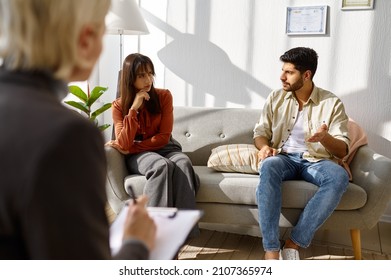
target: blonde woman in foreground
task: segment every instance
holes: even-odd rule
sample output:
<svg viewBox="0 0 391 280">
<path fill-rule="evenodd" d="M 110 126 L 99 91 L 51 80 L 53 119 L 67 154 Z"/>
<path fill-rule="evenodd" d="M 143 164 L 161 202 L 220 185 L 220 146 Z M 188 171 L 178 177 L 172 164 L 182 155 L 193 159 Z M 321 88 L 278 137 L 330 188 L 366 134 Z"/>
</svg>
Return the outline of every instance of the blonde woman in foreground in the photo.
<svg viewBox="0 0 391 280">
<path fill-rule="evenodd" d="M 67 84 L 72 81 L 87 80 L 102 50 L 102 40 L 105 30 L 105 18 L 110 6 L 110 0 L 0 0 L 0 127 L 0 168 L 2 175 L 0 186 L 0 259 L 112 259 L 109 244 L 109 226 L 105 211 L 106 200 L 105 185 L 106 167 L 103 138 L 99 130 L 86 119 L 63 106 L 61 100 L 67 93 Z M 136 205 L 130 207 L 125 227 L 122 248 L 114 258 L 127 259 L 148 259 L 150 251 L 154 245 L 156 226 L 146 211 L 147 197 L 141 197 Z"/>
</svg>

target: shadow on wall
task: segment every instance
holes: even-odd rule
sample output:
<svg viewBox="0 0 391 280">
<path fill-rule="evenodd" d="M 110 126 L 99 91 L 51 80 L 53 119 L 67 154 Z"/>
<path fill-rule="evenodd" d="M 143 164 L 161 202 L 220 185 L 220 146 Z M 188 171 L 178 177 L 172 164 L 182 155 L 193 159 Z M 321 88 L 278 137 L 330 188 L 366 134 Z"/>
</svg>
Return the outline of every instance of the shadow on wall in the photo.
<svg viewBox="0 0 391 280">
<path fill-rule="evenodd" d="M 265 98 L 272 90 L 233 64 L 226 53 L 218 46 L 200 36 L 180 32 L 171 26 L 156 17 L 146 10 L 141 10 L 145 19 L 174 39 L 158 52 L 158 57 L 167 68 L 187 83 L 191 84 L 198 93 L 209 93 L 215 97 L 215 107 L 226 107 L 227 102 L 237 103 L 245 105 L 251 104 L 251 91 Z M 198 98 L 191 103 L 195 106 L 204 106 L 205 102 L 202 99 Z"/>
<path fill-rule="evenodd" d="M 233 64 L 226 53 L 216 45 L 198 36 L 190 34 L 181 34 L 159 51 L 158 56 L 166 67 L 188 83 L 193 85 L 197 90 L 209 93 L 215 96 L 216 100 L 217 106 L 222 106 L 229 102 L 244 104 L 250 104 L 251 100 L 250 95 L 250 90 L 265 97 L 270 93 L 270 89 L 265 86 L 250 75 Z"/>
</svg>

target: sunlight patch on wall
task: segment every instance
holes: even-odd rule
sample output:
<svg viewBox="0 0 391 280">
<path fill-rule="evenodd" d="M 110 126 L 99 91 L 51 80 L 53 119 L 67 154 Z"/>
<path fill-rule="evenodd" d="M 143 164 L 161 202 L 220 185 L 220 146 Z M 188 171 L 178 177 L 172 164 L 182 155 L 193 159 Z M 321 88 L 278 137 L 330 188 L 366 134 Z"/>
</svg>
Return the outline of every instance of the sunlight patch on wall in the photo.
<svg viewBox="0 0 391 280">
<path fill-rule="evenodd" d="M 245 108 L 245 106 L 241 104 L 231 102 L 227 102 L 226 105 L 227 108 Z"/>
<path fill-rule="evenodd" d="M 214 107 L 215 103 L 215 96 L 208 93 L 206 93 L 205 96 L 205 107 Z"/>
<path fill-rule="evenodd" d="M 389 67 L 389 72 L 388 74 L 391 78 L 391 54 L 390 56 Z"/>
<path fill-rule="evenodd" d="M 219 46 L 223 46 L 224 51 L 233 63 L 243 69 L 246 69 L 246 57 L 251 40 L 249 32 L 253 28 L 252 24 L 251 13 L 252 13 L 250 1 L 241 1 L 239 6 L 237 0 L 219 0 L 217 1 L 211 1 L 210 14 L 213 15 L 210 19 L 210 31 L 209 40 Z"/>
<path fill-rule="evenodd" d="M 391 141 L 391 121 L 387 121 L 389 122 L 384 122 L 380 127 L 379 135 L 388 140 Z"/>
<path fill-rule="evenodd" d="M 374 31 L 374 10 L 363 11 L 362 13 L 342 11 L 338 10 L 331 14 L 331 27 L 329 33 L 332 34 L 332 40 L 322 40 L 321 44 L 326 44 L 326 48 L 319 45 L 319 67 L 317 76 L 318 82 L 332 91 L 339 92 L 357 92 L 368 87 L 368 79 L 371 68 L 373 45 L 372 38 Z"/>
</svg>

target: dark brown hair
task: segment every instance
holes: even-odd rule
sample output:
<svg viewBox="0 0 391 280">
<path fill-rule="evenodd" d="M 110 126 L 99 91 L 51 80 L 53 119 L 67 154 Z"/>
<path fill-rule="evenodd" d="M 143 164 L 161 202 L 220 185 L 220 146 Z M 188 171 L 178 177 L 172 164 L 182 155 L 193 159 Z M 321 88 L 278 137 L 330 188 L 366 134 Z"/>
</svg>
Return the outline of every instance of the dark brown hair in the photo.
<svg viewBox="0 0 391 280">
<path fill-rule="evenodd" d="M 138 72 L 144 71 L 148 69 L 148 66 L 151 70 L 153 75 L 155 76 L 154 66 L 150 58 L 139 53 L 135 53 L 127 56 L 123 63 L 123 68 L 121 72 L 120 81 L 120 88 L 119 86 L 122 108 L 122 112 L 123 116 L 127 115 L 130 108 L 133 103 L 135 98 L 138 91 L 134 86 L 137 76 Z M 157 114 L 161 112 L 160 104 L 158 96 L 154 87 L 153 82 L 151 88 L 148 93 L 150 96 L 149 102 L 145 102 L 145 106 L 148 112 L 152 114 Z"/>
<path fill-rule="evenodd" d="M 282 55 L 281 54 L 280 60 L 285 63 L 290 63 L 294 65 L 296 69 L 300 71 L 302 75 L 305 71 L 310 70 L 312 75 L 311 76 L 311 80 L 316 73 L 318 61 L 318 55 L 313 49 L 304 47 L 298 47 L 289 50 Z"/>
</svg>

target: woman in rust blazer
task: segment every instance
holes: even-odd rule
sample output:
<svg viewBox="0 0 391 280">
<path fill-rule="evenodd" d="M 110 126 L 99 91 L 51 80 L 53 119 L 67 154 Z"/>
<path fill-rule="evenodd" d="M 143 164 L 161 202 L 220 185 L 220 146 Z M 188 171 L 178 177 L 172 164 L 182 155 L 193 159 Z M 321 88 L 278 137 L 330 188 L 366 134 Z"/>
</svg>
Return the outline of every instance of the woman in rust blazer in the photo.
<svg viewBox="0 0 391 280">
<path fill-rule="evenodd" d="M 112 107 L 113 120 L 115 129 L 115 139 L 111 144 L 126 155 L 126 164 L 130 173 L 146 175 L 147 181 L 144 192 L 149 197 L 149 206 L 171 207 L 195 209 L 195 195 L 199 185 L 199 180 L 193 169 L 191 161 L 182 151 L 180 144 L 172 138 L 173 120 L 173 100 L 170 91 L 166 89 L 158 89 L 154 87 L 154 66 L 150 58 L 141 54 L 135 53 L 127 56 L 124 61 L 119 85 L 120 97 L 113 102 Z"/>
</svg>

